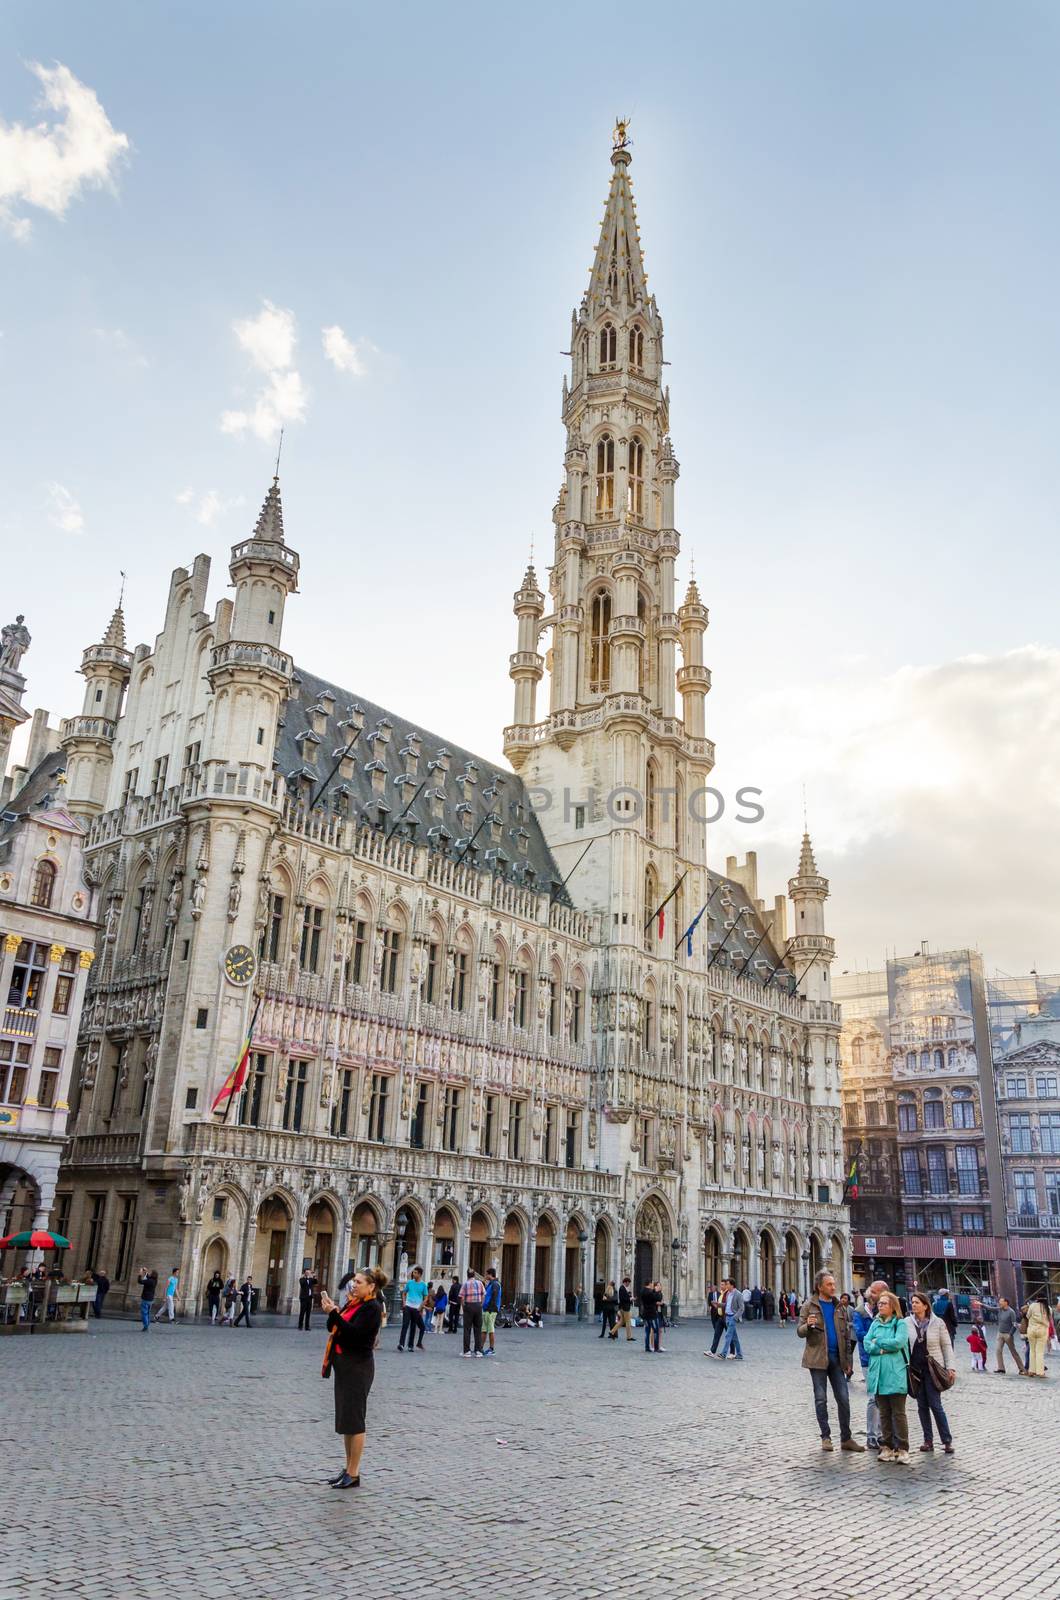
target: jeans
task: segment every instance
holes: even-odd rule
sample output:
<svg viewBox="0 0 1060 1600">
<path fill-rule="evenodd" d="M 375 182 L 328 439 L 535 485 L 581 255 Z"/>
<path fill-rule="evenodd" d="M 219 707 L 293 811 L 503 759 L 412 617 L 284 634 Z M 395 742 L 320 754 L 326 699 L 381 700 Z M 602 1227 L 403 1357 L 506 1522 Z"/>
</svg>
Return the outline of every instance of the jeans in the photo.
<svg viewBox="0 0 1060 1600">
<path fill-rule="evenodd" d="M 878 1441 L 880 1437 L 880 1413 L 875 1395 L 869 1395 L 867 1400 L 866 1421 L 866 1431 L 869 1442 Z"/>
<path fill-rule="evenodd" d="M 405 1349 L 406 1342 L 410 1351 L 416 1342 L 417 1332 L 419 1336 L 419 1342 L 421 1346 L 425 1329 L 423 1318 L 418 1308 L 407 1305 L 403 1306 L 402 1319 L 402 1324 L 398 1349 Z"/>
<path fill-rule="evenodd" d="M 928 1372 L 921 1372 L 920 1390 L 917 1396 L 917 1408 L 925 1443 L 933 1443 L 932 1422 L 933 1416 L 937 1425 L 941 1442 L 945 1445 L 952 1443 L 952 1437 L 939 1390 Z"/>
<path fill-rule="evenodd" d="M 426 1332 L 432 1332 L 434 1310 L 432 1306 L 424 1312 L 424 1327 Z"/>
<path fill-rule="evenodd" d="M 140 1306 L 142 1326 L 146 1330 L 150 1323 L 152 1301 L 141 1298 Z"/>
<path fill-rule="evenodd" d="M 481 1304 L 469 1303 L 463 1306 L 463 1346 L 465 1355 L 470 1351 L 473 1335 L 476 1354 L 481 1354 L 483 1345 L 482 1334 L 482 1309 Z"/>
<path fill-rule="evenodd" d="M 660 1347 L 660 1322 L 658 1317 L 644 1318 L 645 1344 L 645 1352 L 658 1351 Z"/>
<path fill-rule="evenodd" d="M 847 1378 L 838 1358 L 830 1356 L 827 1369 L 810 1369 L 813 1384 L 815 1411 L 822 1439 L 830 1438 L 830 1426 L 827 1402 L 827 1391 L 830 1384 L 834 1396 L 839 1418 L 841 1441 L 851 1438 L 849 1395 Z"/>
<path fill-rule="evenodd" d="M 720 1354 L 724 1358 L 733 1353 L 737 1359 L 743 1359 L 738 1334 L 736 1317 L 732 1315 L 727 1315 L 724 1320 L 725 1324 L 725 1332 Z"/>
<path fill-rule="evenodd" d="M 722 1338 L 725 1331 L 725 1322 L 722 1316 L 712 1314 L 713 1336 L 713 1340 L 711 1348 L 711 1353 L 716 1353 Z"/>
</svg>

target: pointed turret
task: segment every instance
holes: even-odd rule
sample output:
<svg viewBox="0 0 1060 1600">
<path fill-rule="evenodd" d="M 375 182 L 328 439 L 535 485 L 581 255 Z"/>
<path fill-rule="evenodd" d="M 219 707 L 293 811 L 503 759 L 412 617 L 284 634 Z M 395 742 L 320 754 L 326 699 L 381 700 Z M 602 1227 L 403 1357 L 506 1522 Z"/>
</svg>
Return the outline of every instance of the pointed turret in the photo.
<svg viewBox="0 0 1060 1600">
<path fill-rule="evenodd" d="M 834 958 L 834 941 L 825 931 L 824 904 L 829 894 L 829 880 L 818 870 L 808 830 L 803 835 L 797 872 L 789 881 L 788 890 L 794 909 L 794 930 L 788 953 L 794 960 L 796 970 L 807 969 L 805 978 L 800 981 L 800 991 L 813 1001 L 829 999 L 828 980 L 829 968 Z"/>
<path fill-rule="evenodd" d="M 510 657 L 509 674 L 515 685 L 513 728 L 506 730 L 505 748 L 507 756 L 517 768 L 522 764 L 523 753 L 517 738 L 509 737 L 533 726 L 536 715 L 536 690 L 544 671 L 544 661 L 537 649 L 541 621 L 544 611 L 544 596 L 538 587 L 535 569 L 531 558 L 520 587 L 513 597 L 513 611 L 518 621 L 517 650 Z"/>
<path fill-rule="evenodd" d="M 81 715 L 63 720 L 60 726 L 61 745 L 67 757 L 64 805 L 72 814 L 90 816 L 104 810 L 113 760 L 113 747 L 118 721 L 122 714 L 124 696 L 130 680 L 133 655 L 127 648 L 123 605 L 120 597 L 100 640 L 85 649 L 80 670 L 86 681 Z"/>
<path fill-rule="evenodd" d="M 297 589 L 299 557 L 285 542 L 279 478 L 274 475 L 251 538 L 232 548 L 230 573 L 236 596 L 232 625 L 232 639 L 244 642 L 263 643 L 280 646 L 284 606 L 287 596 Z"/>
<path fill-rule="evenodd" d="M 274 477 L 265 499 L 253 535 L 255 540 L 274 542 L 282 545 L 284 541 L 282 506 L 278 475 Z"/>
<path fill-rule="evenodd" d="M 648 299 L 647 282 L 629 170 L 631 159 L 625 124 L 616 125 L 611 159 L 613 172 L 587 294 L 592 311 L 602 310 L 605 306 L 630 308 Z"/>
</svg>

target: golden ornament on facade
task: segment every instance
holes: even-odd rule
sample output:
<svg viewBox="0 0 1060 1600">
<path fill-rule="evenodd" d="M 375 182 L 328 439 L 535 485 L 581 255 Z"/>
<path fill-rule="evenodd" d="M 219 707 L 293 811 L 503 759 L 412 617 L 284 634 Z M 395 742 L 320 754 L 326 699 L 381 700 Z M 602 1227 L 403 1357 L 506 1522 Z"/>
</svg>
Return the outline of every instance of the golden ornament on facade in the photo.
<svg viewBox="0 0 1060 1600">
<path fill-rule="evenodd" d="M 50 945 L 49 958 L 52 963 L 59 963 L 65 953 L 65 948 L 58 944 Z"/>
<path fill-rule="evenodd" d="M 4 943 L 5 953 L 14 955 L 17 951 L 21 941 L 19 935 L 11 933 L 5 935 Z"/>
<path fill-rule="evenodd" d="M 86 970 L 91 967 L 95 958 L 94 951 L 86 950 L 80 953 L 79 960 L 79 964 L 80 968 Z"/>
</svg>

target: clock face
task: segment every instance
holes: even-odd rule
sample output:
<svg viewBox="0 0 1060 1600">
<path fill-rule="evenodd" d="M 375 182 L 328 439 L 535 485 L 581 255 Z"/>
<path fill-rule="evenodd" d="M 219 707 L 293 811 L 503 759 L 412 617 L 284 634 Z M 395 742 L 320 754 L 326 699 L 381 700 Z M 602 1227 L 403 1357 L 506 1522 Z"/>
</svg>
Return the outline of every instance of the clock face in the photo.
<svg viewBox="0 0 1060 1600">
<path fill-rule="evenodd" d="M 255 967 L 255 960 L 252 950 L 245 945 L 233 945 L 227 952 L 224 958 L 224 970 L 227 978 L 234 984 L 245 985 L 253 978 Z"/>
</svg>

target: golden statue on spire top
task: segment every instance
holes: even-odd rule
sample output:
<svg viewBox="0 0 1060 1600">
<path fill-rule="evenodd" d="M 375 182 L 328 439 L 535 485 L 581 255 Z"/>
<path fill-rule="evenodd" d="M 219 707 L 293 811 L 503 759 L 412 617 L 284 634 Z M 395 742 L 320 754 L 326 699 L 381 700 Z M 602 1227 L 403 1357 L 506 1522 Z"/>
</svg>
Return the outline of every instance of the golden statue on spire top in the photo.
<svg viewBox="0 0 1060 1600">
<path fill-rule="evenodd" d="M 631 118 L 626 117 L 617 119 L 613 132 L 613 151 L 628 149 L 631 142 L 628 136 L 628 130 Z"/>
</svg>

